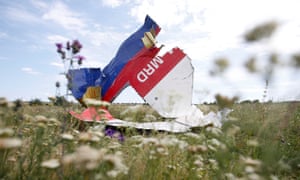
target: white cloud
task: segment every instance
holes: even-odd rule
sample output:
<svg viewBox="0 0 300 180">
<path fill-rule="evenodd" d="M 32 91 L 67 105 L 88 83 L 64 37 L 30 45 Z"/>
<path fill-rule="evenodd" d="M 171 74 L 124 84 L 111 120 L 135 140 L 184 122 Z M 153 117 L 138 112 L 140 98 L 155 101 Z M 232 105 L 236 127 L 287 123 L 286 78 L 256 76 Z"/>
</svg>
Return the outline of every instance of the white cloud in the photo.
<svg viewBox="0 0 300 180">
<path fill-rule="evenodd" d="M 51 62 L 50 65 L 57 67 L 61 69 L 64 68 L 64 64 L 62 63 L 55 62 Z"/>
<path fill-rule="evenodd" d="M 68 41 L 69 39 L 66 37 L 59 35 L 50 35 L 48 36 L 47 37 L 47 38 L 50 42 L 52 44 L 59 43 L 63 43 Z"/>
<path fill-rule="evenodd" d="M 38 72 L 29 67 L 24 67 L 20 69 L 22 70 L 22 71 L 29 74 L 36 75 L 40 74 L 40 72 Z"/>
<path fill-rule="evenodd" d="M 33 13 L 26 10 L 22 7 L 18 5 L 14 6 L 16 7 L 7 7 L 5 12 L 7 17 L 15 21 L 27 23 L 36 23 L 40 22 L 40 21 L 39 17 L 34 14 Z"/>
<path fill-rule="evenodd" d="M 56 2 L 50 6 L 49 11 L 45 13 L 42 17 L 42 18 L 46 20 L 50 20 L 60 25 L 66 29 L 71 30 L 73 30 L 82 31 L 86 26 L 85 22 L 83 21 L 81 16 L 80 15 L 80 14 L 74 12 L 69 9 L 66 5 L 61 2 L 58 1 Z"/>
<path fill-rule="evenodd" d="M 3 32 L 0 32 L 0 39 L 2 39 L 8 37 L 7 33 Z"/>
<path fill-rule="evenodd" d="M 261 1 L 245 1 L 233 0 L 221 1 L 213 0 L 209 1 L 201 0 L 197 1 L 191 0 L 167 0 L 163 1 L 159 0 L 136 0 L 130 12 L 132 16 L 142 22 L 146 12 L 157 21 L 166 33 L 164 35 L 180 44 L 182 48 L 189 49 L 193 47 L 204 49 L 205 53 L 211 53 L 219 51 L 223 51 L 227 49 L 240 47 L 243 40 L 243 36 L 246 31 L 256 25 L 267 21 L 274 20 L 285 23 L 281 25 L 288 25 L 278 34 L 279 36 L 272 44 L 276 50 L 281 48 L 289 50 L 299 47 L 299 40 L 292 40 L 295 36 L 299 36 L 299 24 L 292 25 L 287 23 L 292 20 L 299 22 L 300 16 L 298 9 L 300 2 L 295 0 L 287 1 L 273 1 L 269 0 Z M 194 52 L 188 51 L 195 54 L 201 54 L 194 48 Z M 283 37 L 289 36 L 288 40 Z M 292 43 L 287 44 L 291 39 Z"/>
<path fill-rule="evenodd" d="M 32 0 L 30 1 L 33 6 L 39 9 L 43 10 L 48 8 L 50 6 L 48 4 L 42 1 L 38 0 Z"/>
<path fill-rule="evenodd" d="M 105 6 L 108 6 L 114 8 L 119 6 L 125 3 L 127 3 L 127 0 L 102 0 L 102 4 Z"/>
</svg>

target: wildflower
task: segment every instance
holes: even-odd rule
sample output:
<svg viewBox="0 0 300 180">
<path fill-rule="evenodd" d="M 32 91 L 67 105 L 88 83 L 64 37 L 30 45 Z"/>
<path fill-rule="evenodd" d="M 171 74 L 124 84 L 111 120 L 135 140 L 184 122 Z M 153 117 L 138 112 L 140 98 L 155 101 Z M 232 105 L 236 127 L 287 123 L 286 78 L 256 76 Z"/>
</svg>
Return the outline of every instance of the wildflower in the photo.
<svg viewBox="0 0 300 180">
<path fill-rule="evenodd" d="M 112 165 L 112 169 L 105 173 L 109 176 L 109 177 L 114 178 L 119 174 L 121 173 L 123 174 L 127 174 L 128 172 L 128 167 L 123 163 L 122 154 L 121 152 L 117 152 L 116 154 L 112 155 L 113 154 L 106 155 L 103 157 L 103 161 L 104 163 L 108 163 Z"/>
<path fill-rule="evenodd" d="M 122 142 L 124 141 L 124 137 L 122 133 L 116 129 L 111 127 L 107 127 L 105 130 L 105 135 L 111 137 L 111 138 L 115 138 Z"/>
<path fill-rule="evenodd" d="M 229 128 L 226 133 L 228 136 L 232 136 L 232 137 L 236 135 L 234 134 L 236 134 L 240 131 L 240 127 L 235 125 L 231 125 L 233 126 Z"/>
<path fill-rule="evenodd" d="M 198 167 L 203 167 L 204 165 L 203 161 L 199 159 L 197 159 L 194 161 L 194 165 L 196 165 Z"/>
<path fill-rule="evenodd" d="M 65 134 L 61 134 L 62 139 L 67 140 L 74 140 L 74 136 L 73 135 L 64 133 Z"/>
<path fill-rule="evenodd" d="M 222 73 L 227 69 L 229 65 L 229 61 L 225 58 L 220 58 L 216 60 L 215 59 L 215 63 L 217 70 L 216 70 L 217 72 L 215 73 Z"/>
<path fill-rule="evenodd" d="M 54 169 L 60 166 L 59 160 L 57 159 L 52 159 L 42 162 L 41 166 L 46 168 L 53 169 Z"/>
<path fill-rule="evenodd" d="M 216 136 L 218 136 L 224 133 L 222 131 L 221 129 L 216 127 L 209 126 L 207 127 L 206 127 L 205 131 L 206 129 L 206 131 L 211 133 Z"/>
<path fill-rule="evenodd" d="M 72 50 L 72 53 L 75 54 L 79 52 L 82 47 L 81 43 L 77 40 L 74 40 L 71 46 Z"/>
<path fill-rule="evenodd" d="M 176 166 L 174 165 L 167 165 L 167 168 L 171 170 L 176 170 Z"/>
<path fill-rule="evenodd" d="M 79 140 L 82 141 L 87 141 L 96 142 L 100 141 L 100 138 L 99 137 L 94 135 L 90 132 L 83 132 L 79 134 Z"/>
<path fill-rule="evenodd" d="M 198 167 L 203 167 L 204 163 L 203 162 L 199 160 L 195 160 L 194 162 L 194 166 L 195 165 Z"/>
<path fill-rule="evenodd" d="M 254 73 L 258 71 L 256 63 L 256 61 L 255 57 L 251 57 L 245 64 L 246 69 L 251 73 Z"/>
<path fill-rule="evenodd" d="M 183 135 L 185 135 L 192 138 L 202 140 L 206 139 L 205 138 L 202 134 L 198 134 L 190 132 L 188 132 Z"/>
<path fill-rule="evenodd" d="M 272 21 L 261 24 L 255 27 L 246 33 L 244 37 L 247 42 L 253 42 L 258 41 L 265 38 L 269 38 L 274 32 L 276 29 L 278 25 L 275 21 Z"/>
<path fill-rule="evenodd" d="M 245 157 L 241 156 L 240 158 L 242 162 L 246 165 L 260 167 L 262 163 L 260 160 L 256 160 L 249 157 Z"/>
<path fill-rule="evenodd" d="M 31 115 L 27 114 L 24 114 L 23 116 L 24 120 L 30 122 L 34 120 L 34 119 Z"/>
<path fill-rule="evenodd" d="M 219 94 L 218 94 L 214 97 L 216 98 L 216 102 L 220 109 L 227 108 L 231 108 L 233 105 L 238 99 L 237 97 L 229 98 L 225 96 L 223 96 Z"/>
<path fill-rule="evenodd" d="M 2 128 L 4 129 L 0 129 L 0 137 L 8 137 L 13 135 L 14 133 L 13 129 L 9 128 Z"/>
<path fill-rule="evenodd" d="M 218 162 L 214 159 L 208 159 L 208 161 L 210 164 L 213 170 L 214 169 L 218 169 Z"/>
<path fill-rule="evenodd" d="M 278 56 L 278 54 L 276 53 L 272 53 L 269 58 L 269 59 L 271 65 L 275 65 L 279 63 Z"/>
<path fill-rule="evenodd" d="M 188 151 L 193 153 L 197 153 L 200 152 L 198 153 L 206 152 L 208 150 L 207 146 L 203 145 L 191 145 L 188 147 Z"/>
<path fill-rule="evenodd" d="M 293 63 L 294 66 L 299 68 L 300 66 L 300 53 L 296 54 L 295 53 L 292 57 Z"/>
<path fill-rule="evenodd" d="M 91 146 L 79 146 L 74 153 L 66 155 L 63 157 L 62 162 L 63 165 L 69 165 L 73 164 L 75 167 L 76 168 L 82 170 L 92 170 L 98 167 L 98 166 L 100 162 L 103 158 L 106 152 L 106 149 L 102 149 L 98 150 L 90 147 Z"/>
<path fill-rule="evenodd" d="M 55 118 L 48 118 L 48 122 L 51 123 L 58 125 L 59 125 L 62 123 Z"/>
<path fill-rule="evenodd" d="M 73 57 L 77 59 L 80 61 L 84 60 L 86 58 L 83 56 L 80 55 Z"/>
<path fill-rule="evenodd" d="M 206 146 L 209 147 L 207 148 L 213 151 L 216 152 L 217 150 L 214 146 L 210 145 Z"/>
<path fill-rule="evenodd" d="M 13 156 L 11 156 L 7 158 L 7 161 L 12 162 L 16 162 L 18 160 Z"/>
<path fill-rule="evenodd" d="M 167 136 L 161 139 L 160 138 L 160 143 L 167 146 L 178 146 L 180 150 L 181 148 L 182 150 L 186 148 L 188 145 L 188 143 L 182 140 L 180 140 L 175 136 L 169 135 L 171 136 Z"/>
<path fill-rule="evenodd" d="M 46 123 L 48 120 L 45 116 L 40 115 L 36 115 L 35 117 L 35 121 L 38 122 Z"/>
<path fill-rule="evenodd" d="M 78 65 L 81 65 L 83 60 L 85 59 L 85 57 L 80 55 L 73 57 L 75 58 L 79 61 L 77 61 Z"/>
<path fill-rule="evenodd" d="M 208 142 L 209 144 L 215 147 L 222 149 L 226 149 L 226 145 L 222 143 L 218 140 L 214 138 L 210 140 L 208 140 Z"/>
<path fill-rule="evenodd" d="M 158 154 L 159 155 L 165 156 L 169 154 L 168 152 L 168 148 L 166 146 L 159 144 L 158 146 L 157 144 L 156 151 Z"/>
<path fill-rule="evenodd" d="M 252 174 L 249 174 L 247 179 L 252 180 L 257 180 L 262 179 L 259 175 L 255 173 L 250 173 Z"/>
<path fill-rule="evenodd" d="M 101 131 L 89 130 L 88 132 L 95 136 L 100 137 L 104 137 L 104 133 L 102 132 L 102 128 Z"/>
<path fill-rule="evenodd" d="M 252 173 L 256 173 L 254 172 L 256 171 L 254 167 L 250 166 L 246 166 L 245 168 L 245 172 L 248 174 Z"/>
<path fill-rule="evenodd" d="M 282 170 L 289 171 L 292 169 L 290 165 L 286 163 L 281 159 L 278 163 L 279 166 Z"/>
<path fill-rule="evenodd" d="M 277 176 L 273 175 L 271 175 L 270 178 L 272 180 L 279 180 L 279 178 Z"/>
<path fill-rule="evenodd" d="M 2 97 L 0 97 L 0 106 L 3 107 L 7 107 L 8 105 L 8 100 L 7 102 L 6 98 Z"/>
<path fill-rule="evenodd" d="M 55 44 L 57 48 L 57 50 L 58 52 L 62 50 L 63 46 L 62 43 L 57 43 Z"/>
<path fill-rule="evenodd" d="M 247 143 L 248 147 L 249 146 L 257 147 L 259 144 L 257 140 L 248 140 Z"/>
<path fill-rule="evenodd" d="M 17 148 L 21 146 L 22 145 L 22 141 L 18 138 L 0 138 L 0 149 L 8 149 Z"/>
<path fill-rule="evenodd" d="M 107 148 L 112 149 L 116 149 L 122 146 L 121 145 L 121 144 L 117 142 L 113 141 L 107 146 Z"/>
<path fill-rule="evenodd" d="M 236 180 L 237 179 L 234 174 L 230 173 L 225 173 L 225 175 L 226 179 L 231 180 Z"/>
</svg>

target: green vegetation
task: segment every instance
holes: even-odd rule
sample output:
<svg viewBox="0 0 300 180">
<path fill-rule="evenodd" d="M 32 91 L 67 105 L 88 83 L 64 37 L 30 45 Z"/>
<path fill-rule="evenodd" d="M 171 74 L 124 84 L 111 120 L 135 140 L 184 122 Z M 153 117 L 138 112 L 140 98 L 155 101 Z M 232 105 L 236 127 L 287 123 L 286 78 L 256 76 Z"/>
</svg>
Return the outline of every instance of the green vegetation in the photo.
<svg viewBox="0 0 300 180">
<path fill-rule="evenodd" d="M 267 103 L 249 102 L 231 104 L 233 111 L 221 129 L 210 127 L 196 129 L 191 132 L 176 134 L 160 132 L 154 132 L 143 134 L 132 129 L 123 129 L 125 141 L 121 142 L 114 138 L 104 136 L 103 125 L 88 123 L 83 125 L 79 131 L 79 122 L 67 113 L 68 109 L 82 109 L 76 105 L 70 105 L 66 107 L 51 105 L 37 105 L 31 106 L 20 101 L 10 103 L 1 98 L 0 109 L 0 179 L 234 179 L 238 178 L 253 179 L 297 179 L 300 175 L 300 102 Z M 108 108 L 115 117 L 134 121 L 145 121 L 162 120 L 155 111 L 146 105 L 113 104 Z M 199 105 L 198 107 L 204 111 L 217 110 L 217 105 Z"/>
</svg>

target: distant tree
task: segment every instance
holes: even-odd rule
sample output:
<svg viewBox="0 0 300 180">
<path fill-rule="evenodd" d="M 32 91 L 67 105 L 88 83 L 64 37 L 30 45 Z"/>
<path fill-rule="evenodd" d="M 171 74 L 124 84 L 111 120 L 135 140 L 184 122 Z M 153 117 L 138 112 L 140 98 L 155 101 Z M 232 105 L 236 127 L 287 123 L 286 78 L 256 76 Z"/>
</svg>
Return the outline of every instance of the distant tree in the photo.
<svg viewBox="0 0 300 180">
<path fill-rule="evenodd" d="M 17 111 L 23 107 L 23 103 L 22 100 L 18 99 L 14 101 L 14 105 L 13 110 L 16 111 Z"/>
<path fill-rule="evenodd" d="M 65 97 L 61 96 L 56 96 L 54 103 L 55 106 L 64 106 L 69 105 L 69 103 L 66 99 Z"/>
<path fill-rule="evenodd" d="M 37 99 L 30 100 L 29 103 L 30 106 L 39 105 L 43 105 L 43 103 L 40 99 L 36 98 Z"/>
</svg>

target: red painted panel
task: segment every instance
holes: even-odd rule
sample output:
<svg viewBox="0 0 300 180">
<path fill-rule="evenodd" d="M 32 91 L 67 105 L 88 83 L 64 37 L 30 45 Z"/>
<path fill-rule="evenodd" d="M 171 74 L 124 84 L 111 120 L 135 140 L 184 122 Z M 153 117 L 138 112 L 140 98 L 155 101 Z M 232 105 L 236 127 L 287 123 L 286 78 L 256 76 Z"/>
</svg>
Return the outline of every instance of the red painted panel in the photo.
<svg viewBox="0 0 300 180">
<path fill-rule="evenodd" d="M 134 68 L 133 73 L 130 77 L 130 85 L 137 91 L 139 95 L 143 97 L 159 82 L 181 61 L 186 55 L 181 49 L 177 48 L 173 48 L 171 52 L 166 53 L 163 57 L 154 57 L 159 59 L 154 59 L 146 58 L 134 65 L 133 70 Z"/>
</svg>

